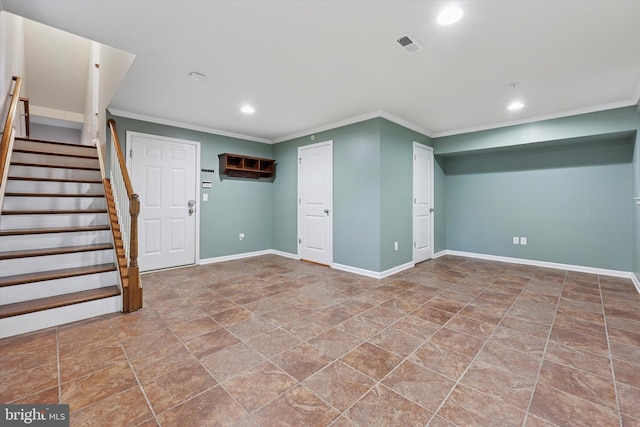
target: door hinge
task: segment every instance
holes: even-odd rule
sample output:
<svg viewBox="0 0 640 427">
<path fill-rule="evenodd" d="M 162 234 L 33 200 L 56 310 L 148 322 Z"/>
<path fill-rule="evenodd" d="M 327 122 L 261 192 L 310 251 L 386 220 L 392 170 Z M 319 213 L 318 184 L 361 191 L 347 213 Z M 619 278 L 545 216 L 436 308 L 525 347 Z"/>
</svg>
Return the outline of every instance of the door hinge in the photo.
<svg viewBox="0 0 640 427">
<path fill-rule="evenodd" d="M 417 246 L 416 242 L 414 242 L 414 248 L 418 247 Z"/>
<path fill-rule="evenodd" d="M 134 157 L 133 156 L 133 151 L 134 150 L 130 149 L 130 158 Z"/>
<path fill-rule="evenodd" d="M 301 204 L 301 198 L 299 198 L 299 204 Z"/>
<path fill-rule="evenodd" d="M 302 242 L 301 238 L 299 238 L 298 241 L 299 244 L 303 243 Z"/>
<path fill-rule="evenodd" d="M 301 164 L 302 158 L 297 159 L 299 160 L 299 164 Z"/>
</svg>

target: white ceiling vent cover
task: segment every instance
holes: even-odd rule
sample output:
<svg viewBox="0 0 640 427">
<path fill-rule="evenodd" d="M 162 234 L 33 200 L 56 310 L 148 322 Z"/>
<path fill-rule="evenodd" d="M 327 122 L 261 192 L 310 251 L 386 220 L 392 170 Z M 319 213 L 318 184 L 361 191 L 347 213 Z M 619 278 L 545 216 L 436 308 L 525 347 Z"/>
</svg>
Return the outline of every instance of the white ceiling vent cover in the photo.
<svg viewBox="0 0 640 427">
<path fill-rule="evenodd" d="M 402 37 L 396 40 L 397 42 L 404 51 L 408 53 L 414 53 L 423 50 L 423 49 L 414 37 L 409 34 L 407 34 Z"/>
</svg>

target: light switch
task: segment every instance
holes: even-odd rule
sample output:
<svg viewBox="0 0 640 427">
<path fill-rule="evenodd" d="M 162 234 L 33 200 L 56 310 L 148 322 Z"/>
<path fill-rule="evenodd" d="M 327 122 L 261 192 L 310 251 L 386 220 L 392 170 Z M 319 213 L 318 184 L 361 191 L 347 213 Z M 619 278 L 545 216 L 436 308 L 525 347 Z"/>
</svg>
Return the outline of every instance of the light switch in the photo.
<svg viewBox="0 0 640 427">
<path fill-rule="evenodd" d="M 206 201 L 204 202 L 208 201 L 208 194 L 206 193 L 204 193 L 202 197 L 203 197 L 203 201 Z"/>
</svg>

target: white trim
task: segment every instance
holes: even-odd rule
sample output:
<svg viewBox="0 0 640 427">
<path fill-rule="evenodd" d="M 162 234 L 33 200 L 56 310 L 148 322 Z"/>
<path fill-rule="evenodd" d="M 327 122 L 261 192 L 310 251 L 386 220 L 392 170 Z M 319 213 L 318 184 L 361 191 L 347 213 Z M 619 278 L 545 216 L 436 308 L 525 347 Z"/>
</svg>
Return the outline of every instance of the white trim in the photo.
<svg viewBox="0 0 640 427">
<path fill-rule="evenodd" d="M 230 255 L 211 258 L 204 259 L 200 259 L 198 264 L 201 265 L 216 263 L 241 259 L 248 258 L 265 255 L 274 254 L 274 250 L 263 250 L 259 251 L 249 252 Z"/>
<path fill-rule="evenodd" d="M 275 250 L 271 250 L 271 254 L 287 258 L 295 260 L 300 260 L 300 257 L 296 254 L 286 252 Z"/>
<path fill-rule="evenodd" d="M 196 202 L 195 216 L 194 255 L 193 264 L 196 264 L 200 256 L 200 228 L 201 194 L 201 141 L 190 140 L 146 133 L 127 130 L 125 140 L 125 149 L 124 153 L 126 160 L 126 166 L 131 177 L 132 175 L 132 157 L 127 154 L 131 148 L 132 144 L 131 139 L 136 136 L 142 137 L 195 146 L 196 152 L 195 200 Z"/>
<path fill-rule="evenodd" d="M 188 123 L 171 120 L 154 117 L 122 110 L 109 108 L 108 111 L 113 115 L 138 120 L 165 125 L 170 126 L 198 131 L 206 133 L 213 134 L 262 143 L 270 144 L 273 142 L 268 139 L 225 131 L 209 127 L 190 124 Z"/>
<path fill-rule="evenodd" d="M 446 255 L 449 254 L 446 252 L 448 252 L 447 250 L 443 250 L 433 254 L 432 259 L 436 259 Z"/>
<path fill-rule="evenodd" d="M 429 137 L 433 138 L 433 133 L 404 119 L 400 118 L 382 110 L 379 110 L 349 118 L 335 122 L 323 125 L 317 127 L 287 135 L 273 139 L 270 143 L 274 144 L 309 135 L 365 121 L 377 118 L 383 118 L 404 127 Z"/>
<path fill-rule="evenodd" d="M 576 265 L 526 259 L 491 255 L 452 250 L 445 250 L 438 253 L 438 257 L 445 255 L 449 255 L 488 260 L 509 263 L 528 265 L 540 267 L 580 272 L 617 277 L 626 278 L 631 279 L 640 293 L 640 287 L 636 284 L 637 280 L 634 273 L 625 271 L 615 270 Z"/>
<path fill-rule="evenodd" d="M 388 120 L 394 123 L 424 135 L 430 138 L 434 138 L 434 133 L 418 125 L 412 123 L 406 120 L 396 116 L 383 110 L 380 110 L 380 117 Z"/>
<path fill-rule="evenodd" d="M 631 273 L 631 279 L 638 292 L 639 294 L 640 292 L 640 278 L 637 277 L 635 273 Z"/>
<path fill-rule="evenodd" d="M 412 262 L 408 262 L 410 263 L 403 264 L 381 272 L 363 269 L 351 266 L 335 263 L 331 263 L 331 268 L 360 275 L 377 279 L 382 279 L 397 273 L 404 270 L 414 267 L 416 265 Z"/>
<path fill-rule="evenodd" d="M 560 112 L 544 115 L 526 118 L 519 120 L 510 121 L 472 127 L 448 131 L 438 132 L 433 133 L 431 138 L 438 138 L 455 135 L 489 130 L 541 121 L 592 113 L 631 106 L 636 105 L 637 101 L 628 100 L 611 103 Z"/>
<path fill-rule="evenodd" d="M 199 260 L 198 265 L 203 265 L 222 262 L 242 259 L 266 255 L 275 255 L 294 260 L 299 260 L 301 259 L 295 254 L 271 249 L 269 250 L 265 250 L 243 253 L 205 259 Z M 346 265 L 336 263 L 332 263 L 330 267 L 339 270 L 377 279 L 382 279 L 415 266 L 414 262 L 409 262 L 381 272 L 377 272 Z"/>
</svg>

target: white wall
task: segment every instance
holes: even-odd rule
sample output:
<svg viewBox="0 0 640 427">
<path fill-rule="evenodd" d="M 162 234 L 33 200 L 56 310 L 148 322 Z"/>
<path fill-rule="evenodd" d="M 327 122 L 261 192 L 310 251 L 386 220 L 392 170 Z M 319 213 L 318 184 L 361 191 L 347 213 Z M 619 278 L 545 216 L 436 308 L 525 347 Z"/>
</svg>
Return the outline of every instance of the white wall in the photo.
<svg viewBox="0 0 640 427">
<path fill-rule="evenodd" d="M 1 117 L 0 122 L 4 126 L 10 100 L 10 92 L 12 85 L 12 78 L 14 75 L 24 77 L 26 72 L 24 45 L 24 41 L 23 18 L 3 11 L 0 14 L 0 83 Z M 27 96 L 27 88 L 25 82 L 20 96 Z"/>
</svg>

